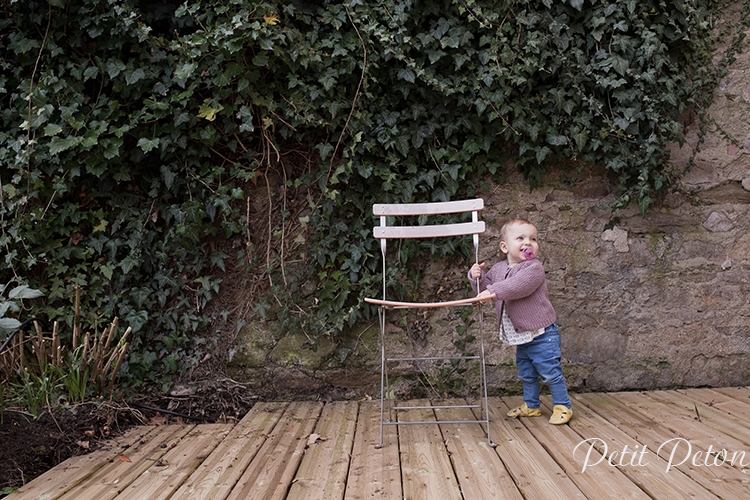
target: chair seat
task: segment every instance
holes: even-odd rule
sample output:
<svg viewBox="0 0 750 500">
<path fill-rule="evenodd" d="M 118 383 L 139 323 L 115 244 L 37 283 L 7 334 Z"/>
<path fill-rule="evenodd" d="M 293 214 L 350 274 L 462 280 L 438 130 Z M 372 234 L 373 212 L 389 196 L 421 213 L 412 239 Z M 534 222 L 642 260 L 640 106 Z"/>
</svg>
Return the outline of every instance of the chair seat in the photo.
<svg viewBox="0 0 750 500">
<path fill-rule="evenodd" d="M 435 302 L 406 302 L 394 301 L 370 298 L 365 298 L 364 300 L 369 303 L 386 307 L 395 308 L 431 308 L 448 307 L 468 305 L 480 302 L 484 302 L 495 298 L 494 294 L 481 297 L 474 297 L 466 299 L 462 299 L 453 301 Z"/>
</svg>

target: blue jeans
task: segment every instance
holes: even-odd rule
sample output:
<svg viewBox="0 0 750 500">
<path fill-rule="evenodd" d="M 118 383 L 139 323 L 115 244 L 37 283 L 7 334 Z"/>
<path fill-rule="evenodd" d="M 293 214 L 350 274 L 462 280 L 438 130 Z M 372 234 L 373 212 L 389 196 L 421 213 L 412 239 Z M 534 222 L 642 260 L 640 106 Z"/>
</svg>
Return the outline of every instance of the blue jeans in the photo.
<svg viewBox="0 0 750 500">
<path fill-rule="evenodd" d="M 553 405 L 561 405 L 571 408 L 571 403 L 568 397 L 566 382 L 562 372 L 561 359 L 560 336 L 558 325 L 554 323 L 545 328 L 545 332 L 528 343 L 516 346 L 516 362 L 519 372 L 519 377 L 523 383 L 523 394 L 525 403 L 531 408 L 539 408 L 540 380 L 549 386 Z"/>
</svg>

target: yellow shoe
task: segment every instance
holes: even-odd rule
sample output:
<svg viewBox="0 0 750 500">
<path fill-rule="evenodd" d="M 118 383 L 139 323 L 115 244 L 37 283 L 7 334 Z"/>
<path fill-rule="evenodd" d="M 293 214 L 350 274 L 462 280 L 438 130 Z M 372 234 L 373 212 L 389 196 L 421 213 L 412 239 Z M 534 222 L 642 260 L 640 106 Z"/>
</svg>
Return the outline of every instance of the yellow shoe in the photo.
<svg viewBox="0 0 750 500">
<path fill-rule="evenodd" d="M 573 413 L 572 409 L 562 405 L 555 405 L 553 408 L 553 413 L 549 421 L 552 425 L 559 425 L 567 423 L 571 420 Z"/>
<path fill-rule="evenodd" d="M 507 414 L 508 417 L 516 418 L 519 417 L 537 417 L 542 415 L 540 408 L 529 408 L 525 402 L 523 405 L 517 407 L 510 410 Z"/>
</svg>

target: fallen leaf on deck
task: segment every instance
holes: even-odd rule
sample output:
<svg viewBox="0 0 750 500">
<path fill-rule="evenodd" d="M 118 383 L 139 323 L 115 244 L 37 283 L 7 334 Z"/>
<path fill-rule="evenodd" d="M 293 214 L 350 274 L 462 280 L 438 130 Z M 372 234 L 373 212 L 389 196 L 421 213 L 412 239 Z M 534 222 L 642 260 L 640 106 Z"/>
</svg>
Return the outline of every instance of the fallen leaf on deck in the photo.
<svg viewBox="0 0 750 500">
<path fill-rule="evenodd" d="M 316 443 L 318 440 L 323 441 L 327 440 L 328 438 L 323 437 L 318 434 L 312 433 L 314 434 L 310 434 L 307 440 L 307 446 L 309 446 Z"/>
</svg>

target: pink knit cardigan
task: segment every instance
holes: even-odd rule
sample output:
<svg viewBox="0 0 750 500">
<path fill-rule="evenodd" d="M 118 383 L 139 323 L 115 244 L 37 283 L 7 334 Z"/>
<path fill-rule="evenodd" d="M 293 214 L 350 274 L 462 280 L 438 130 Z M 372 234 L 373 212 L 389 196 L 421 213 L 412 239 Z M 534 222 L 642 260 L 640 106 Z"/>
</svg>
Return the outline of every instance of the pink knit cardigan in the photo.
<svg viewBox="0 0 750 500">
<path fill-rule="evenodd" d="M 499 321 L 501 321 L 502 307 L 505 302 L 506 312 L 517 331 L 530 331 L 549 326 L 556 321 L 556 313 L 548 297 L 544 267 L 538 259 L 533 259 L 517 264 L 509 269 L 507 260 L 496 263 L 489 271 L 483 274 L 479 281 L 479 290 L 477 290 L 477 280 L 469 278 L 471 285 L 476 293 L 487 290 L 496 295 L 495 304 Z"/>
</svg>

